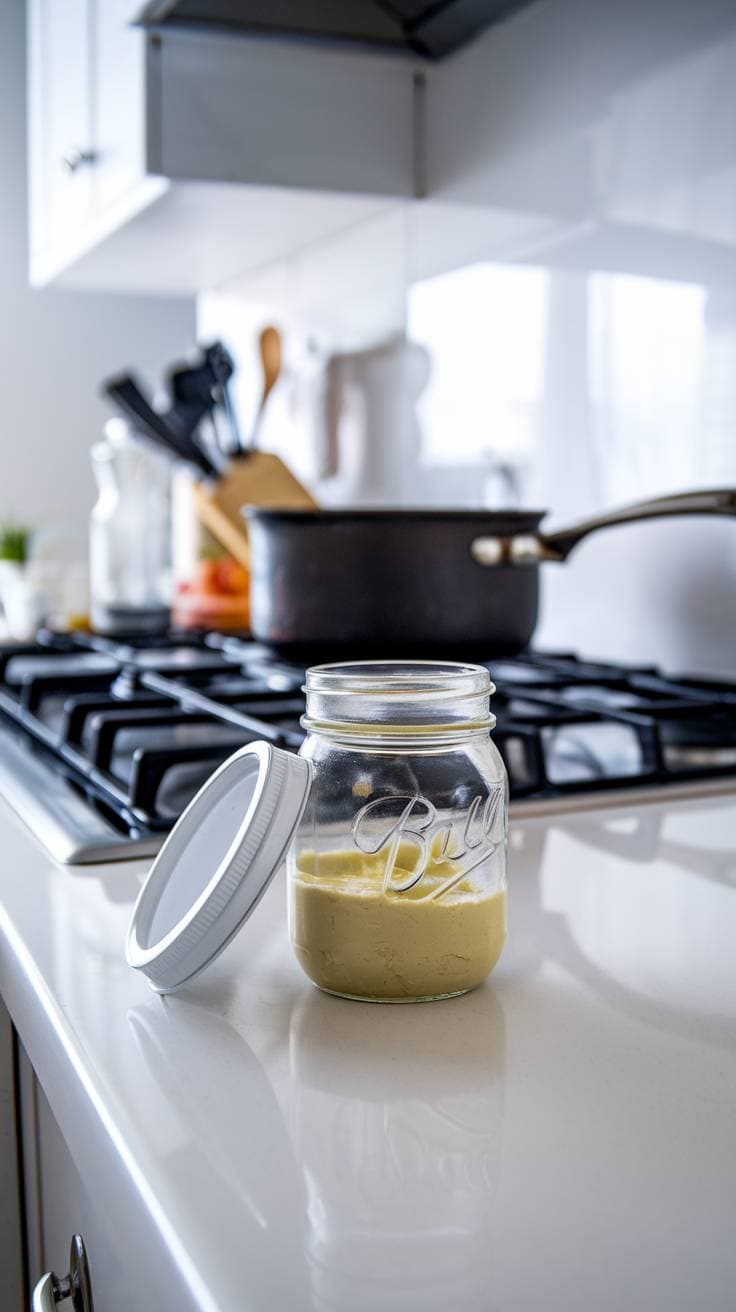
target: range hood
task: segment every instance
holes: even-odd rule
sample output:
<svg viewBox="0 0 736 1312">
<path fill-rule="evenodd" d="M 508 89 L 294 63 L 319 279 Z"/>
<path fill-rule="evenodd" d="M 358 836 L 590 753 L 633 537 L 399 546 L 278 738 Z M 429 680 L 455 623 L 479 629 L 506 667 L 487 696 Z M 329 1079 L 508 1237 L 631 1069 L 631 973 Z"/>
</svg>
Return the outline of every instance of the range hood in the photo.
<svg viewBox="0 0 736 1312">
<path fill-rule="evenodd" d="M 529 0 L 423 0 L 147 0 L 133 21 L 145 26 L 227 30 L 253 36 L 277 36 L 303 39 L 324 44 L 340 43 L 360 47 L 395 51 L 435 60 L 455 51 L 483 30 L 528 4 Z"/>
</svg>

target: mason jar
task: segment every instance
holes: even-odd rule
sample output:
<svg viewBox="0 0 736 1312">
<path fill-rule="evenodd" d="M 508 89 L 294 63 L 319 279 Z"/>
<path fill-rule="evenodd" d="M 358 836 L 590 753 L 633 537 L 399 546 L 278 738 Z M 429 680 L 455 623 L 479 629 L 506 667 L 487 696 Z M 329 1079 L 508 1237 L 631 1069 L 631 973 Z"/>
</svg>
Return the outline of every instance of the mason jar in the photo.
<svg viewBox="0 0 736 1312">
<path fill-rule="evenodd" d="M 305 728 L 309 731 L 300 753 L 311 765 L 309 798 L 288 855 L 289 933 L 295 956 L 308 977 L 323 990 L 348 998 L 389 1002 L 425 1001 L 459 995 L 479 985 L 495 966 L 504 944 L 508 791 L 505 767 L 489 733 L 496 723 L 488 704 L 494 688 L 486 668 L 469 664 L 379 661 L 316 666 L 307 671 Z"/>
</svg>

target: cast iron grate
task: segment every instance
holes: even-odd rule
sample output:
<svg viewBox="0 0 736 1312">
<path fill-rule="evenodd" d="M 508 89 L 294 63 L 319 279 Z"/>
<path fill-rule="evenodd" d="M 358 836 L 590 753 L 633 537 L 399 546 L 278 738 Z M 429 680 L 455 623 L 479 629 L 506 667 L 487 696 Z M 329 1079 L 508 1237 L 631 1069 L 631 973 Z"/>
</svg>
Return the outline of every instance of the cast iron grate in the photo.
<svg viewBox="0 0 736 1312">
<path fill-rule="evenodd" d="M 123 834 L 165 833 L 207 775 L 238 747 L 261 737 L 283 748 L 297 750 L 305 735 L 301 725 L 303 669 L 275 658 L 252 642 L 220 635 L 187 633 L 159 639 L 117 641 L 89 635 L 41 635 L 33 645 L 0 647 L 0 715 Z M 492 704 L 498 721 L 494 737 L 507 765 L 512 799 L 538 799 L 736 775 L 736 684 L 696 677 L 672 678 L 651 667 L 630 667 L 581 661 L 571 654 L 530 652 L 513 659 L 486 662 L 498 689 Z"/>
</svg>

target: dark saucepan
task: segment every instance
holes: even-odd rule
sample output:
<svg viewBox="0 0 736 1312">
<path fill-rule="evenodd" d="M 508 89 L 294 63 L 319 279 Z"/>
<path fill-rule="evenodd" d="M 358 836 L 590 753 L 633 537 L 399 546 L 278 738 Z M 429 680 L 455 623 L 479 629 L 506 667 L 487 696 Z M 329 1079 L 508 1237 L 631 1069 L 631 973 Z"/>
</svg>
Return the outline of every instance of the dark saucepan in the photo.
<svg viewBox="0 0 736 1312">
<path fill-rule="evenodd" d="M 538 531 L 544 512 L 528 511 L 501 512 L 424 510 L 278 510 L 245 508 L 252 556 L 252 626 L 255 637 L 280 651 L 306 660 L 315 655 L 379 654 L 512 655 L 528 646 L 537 623 L 540 561 L 563 562 L 578 543 L 593 532 L 616 525 L 674 515 L 736 515 L 736 489 L 719 489 L 662 497 L 593 518 L 567 529 L 547 534 Z"/>
</svg>

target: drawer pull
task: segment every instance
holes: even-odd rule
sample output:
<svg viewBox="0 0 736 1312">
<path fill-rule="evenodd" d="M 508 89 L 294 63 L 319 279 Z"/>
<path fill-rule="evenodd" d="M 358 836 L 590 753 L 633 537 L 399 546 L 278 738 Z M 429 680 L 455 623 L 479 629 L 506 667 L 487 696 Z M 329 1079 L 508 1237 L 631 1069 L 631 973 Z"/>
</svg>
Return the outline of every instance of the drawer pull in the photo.
<svg viewBox="0 0 736 1312">
<path fill-rule="evenodd" d="M 61 162 L 62 167 L 67 173 L 72 174 L 78 171 L 81 167 L 90 165 L 95 163 L 97 159 L 97 152 L 90 149 L 84 149 L 75 146 L 68 149 L 62 157 Z"/>
<path fill-rule="evenodd" d="M 32 1312 L 55 1312 L 56 1306 L 70 1298 L 73 1312 L 94 1312 L 88 1262 L 85 1245 L 81 1235 L 75 1234 L 72 1239 L 70 1253 L 69 1274 L 61 1279 L 52 1272 L 46 1273 L 37 1284 L 33 1292 Z"/>
</svg>

